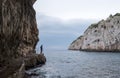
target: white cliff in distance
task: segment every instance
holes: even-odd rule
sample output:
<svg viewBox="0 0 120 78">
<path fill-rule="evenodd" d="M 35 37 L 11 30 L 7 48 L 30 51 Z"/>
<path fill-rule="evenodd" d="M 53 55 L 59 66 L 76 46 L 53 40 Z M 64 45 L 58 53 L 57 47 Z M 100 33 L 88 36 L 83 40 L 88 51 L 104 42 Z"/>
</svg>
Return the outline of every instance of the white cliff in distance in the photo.
<svg viewBox="0 0 120 78">
<path fill-rule="evenodd" d="M 110 15 L 106 20 L 102 20 L 95 24 L 91 24 L 91 26 L 89 26 L 82 36 L 79 37 L 70 44 L 69 49 L 72 50 L 77 50 L 92 51 L 113 51 L 120 52 L 120 13 L 115 14 L 114 16 Z"/>
</svg>

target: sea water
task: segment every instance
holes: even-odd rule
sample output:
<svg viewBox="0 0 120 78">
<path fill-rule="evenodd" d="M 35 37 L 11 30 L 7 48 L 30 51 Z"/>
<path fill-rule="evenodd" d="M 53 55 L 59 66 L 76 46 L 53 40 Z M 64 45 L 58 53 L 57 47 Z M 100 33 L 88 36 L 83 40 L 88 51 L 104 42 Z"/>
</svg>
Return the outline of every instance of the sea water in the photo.
<svg viewBox="0 0 120 78">
<path fill-rule="evenodd" d="M 38 74 L 34 76 L 31 77 L 34 78 L 120 78 L 120 53 L 103 52 L 88 52 L 78 51 L 62 50 L 47 50 L 49 51 L 44 51 L 44 55 L 45 55 L 47 60 L 46 64 L 41 67 L 39 67 L 32 69 L 26 72 Z"/>
</svg>

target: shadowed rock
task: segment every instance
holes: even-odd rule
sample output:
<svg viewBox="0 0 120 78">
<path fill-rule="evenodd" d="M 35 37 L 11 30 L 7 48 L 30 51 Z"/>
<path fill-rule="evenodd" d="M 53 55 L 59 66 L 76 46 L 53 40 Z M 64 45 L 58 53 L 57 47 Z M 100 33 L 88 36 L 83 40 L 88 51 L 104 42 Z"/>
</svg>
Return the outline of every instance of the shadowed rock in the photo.
<svg viewBox="0 0 120 78">
<path fill-rule="evenodd" d="M 37 59 L 38 55 L 36 54 L 35 53 L 35 47 L 39 39 L 38 38 L 38 32 L 35 15 L 35 11 L 33 7 L 33 3 L 34 4 L 36 0 L 1 0 L 0 3 L 0 77 L 3 78 L 22 78 L 24 74 L 24 67 L 26 66 L 26 62 L 25 64 L 24 60 L 27 60 L 23 58 L 27 58 L 28 55 L 34 55 L 28 58 L 35 60 L 31 58 L 35 58 Z M 39 63 L 41 63 L 41 59 L 40 59 L 36 61 Z M 16 61 L 15 59 L 20 59 Z M 36 65 L 37 65 L 37 63 L 33 64 Z M 45 59 L 45 58 L 46 57 L 42 58 Z"/>
</svg>

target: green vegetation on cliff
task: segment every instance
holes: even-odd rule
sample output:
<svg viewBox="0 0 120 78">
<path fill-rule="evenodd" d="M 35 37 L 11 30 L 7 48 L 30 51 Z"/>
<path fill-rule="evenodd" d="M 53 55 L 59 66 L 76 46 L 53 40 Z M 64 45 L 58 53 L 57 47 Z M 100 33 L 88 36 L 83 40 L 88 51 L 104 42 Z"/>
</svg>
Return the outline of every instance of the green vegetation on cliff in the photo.
<svg viewBox="0 0 120 78">
<path fill-rule="evenodd" d="M 113 16 L 120 16 L 120 13 L 117 13 Z"/>
</svg>

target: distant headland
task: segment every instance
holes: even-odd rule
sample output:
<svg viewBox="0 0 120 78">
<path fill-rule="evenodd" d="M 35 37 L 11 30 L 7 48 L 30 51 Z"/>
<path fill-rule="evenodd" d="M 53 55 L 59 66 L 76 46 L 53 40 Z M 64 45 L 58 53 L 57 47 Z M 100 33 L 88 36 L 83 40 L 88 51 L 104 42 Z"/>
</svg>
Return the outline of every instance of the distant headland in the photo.
<svg viewBox="0 0 120 78">
<path fill-rule="evenodd" d="M 87 29 L 82 36 L 79 37 L 70 44 L 69 49 L 70 50 L 77 50 L 92 51 L 99 51 L 103 52 L 101 51 L 116 52 L 120 52 L 120 13 L 116 13 L 115 15 L 110 15 L 106 20 L 102 20 L 97 23 L 93 24 L 90 25 Z"/>
</svg>

